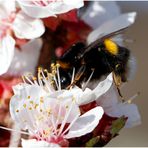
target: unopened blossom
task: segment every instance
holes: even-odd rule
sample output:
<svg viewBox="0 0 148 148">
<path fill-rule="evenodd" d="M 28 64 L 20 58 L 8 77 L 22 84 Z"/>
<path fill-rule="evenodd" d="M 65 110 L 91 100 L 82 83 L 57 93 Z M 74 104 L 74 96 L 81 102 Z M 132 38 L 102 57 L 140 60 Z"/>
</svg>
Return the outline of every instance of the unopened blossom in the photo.
<svg viewBox="0 0 148 148">
<path fill-rule="evenodd" d="M 15 45 L 16 44 L 15 39 L 16 38 L 23 39 L 27 39 L 29 40 L 40 37 L 44 32 L 45 30 L 42 21 L 38 19 L 34 19 L 28 16 L 21 11 L 16 9 L 15 6 L 15 1 L 11 1 L 9 4 L 9 1 L 2 1 L 4 0 L 0 1 L 0 54 L 1 60 L 0 75 L 6 72 L 8 69 L 10 65 L 13 58 Z"/>
<path fill-rule="evenodd" d="M 68 0 L 17 0 L 17 1 L 19 4 L 22 10 L 28 15 L 35 18 L 44 18 L 52 16 L 55 16 L 62 13 L 65 13 L 73 9 L 76 9 L 82 7 L 84 4 L 83 0 L 76 0 L 72 1 Z"/>
</svg>

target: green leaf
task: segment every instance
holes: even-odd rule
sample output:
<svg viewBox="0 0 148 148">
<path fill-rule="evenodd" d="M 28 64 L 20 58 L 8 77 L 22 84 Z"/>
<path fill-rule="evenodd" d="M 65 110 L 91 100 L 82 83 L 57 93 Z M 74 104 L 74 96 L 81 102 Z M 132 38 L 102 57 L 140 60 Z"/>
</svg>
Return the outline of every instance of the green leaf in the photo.
<svg viewBox="0 0 148 148">
<path fill-rule="evenodd" d="M 87 147 L 92 147 L 99 142 L 100 138 L 100 136 L 96 136 L 98 137 L 95 137 L 89 140 L 85 145 Z"/>
<path fill-rule="evenodd" d="M 118 135 L 118 133 L 125 125 L 127 118 L 123 116 L 121 117 L 116 120 L 112 122 L 111 131 L 110 132 L 112 135 L 113 138 L 117 133 Z"/>
</svg>

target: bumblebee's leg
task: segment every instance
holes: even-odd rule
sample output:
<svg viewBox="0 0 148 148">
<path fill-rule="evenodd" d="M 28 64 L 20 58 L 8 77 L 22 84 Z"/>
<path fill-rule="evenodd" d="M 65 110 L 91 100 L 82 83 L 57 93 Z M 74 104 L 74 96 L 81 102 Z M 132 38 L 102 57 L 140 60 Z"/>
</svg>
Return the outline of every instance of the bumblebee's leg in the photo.
<svg viewBox="0 0 148 148">
<path fill-rule="evenodd" d="M 120 87 L 120 86 L 122 82 L 121 78 L 118 74 L 117 76 L 113 71 L 113 76 L 114 82 L 116 86 L 118 93 L 121 98 L 122 102 L 125 102 L 125 100 L 121 92 Z"/>
<path fill-rule="evenodd" d="M 66 88 L 69 89 L 77 83 L 83 75 L 86 69 L 86 65 L 82 65 L 79 69 L 75 76 L 74 81 Z"/>
</svg>

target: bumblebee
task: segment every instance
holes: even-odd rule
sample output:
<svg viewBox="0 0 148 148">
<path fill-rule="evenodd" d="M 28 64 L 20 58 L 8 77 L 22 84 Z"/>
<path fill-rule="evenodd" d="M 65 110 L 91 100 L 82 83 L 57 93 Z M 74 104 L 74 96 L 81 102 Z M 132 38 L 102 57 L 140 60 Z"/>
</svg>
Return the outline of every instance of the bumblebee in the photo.
<svg viewBox="0 0 148 148">
<path fill-rule="evenodd" d="M 126 82 L 127 80 L 127 74 L 129 70 L 129 60 L 131 55 L 130 50 L 117 44 L 113 41 L 109 39 L 118 34 L 122 31 L 129 27 L 132 23 L 130 23 L 118 28 L 112 32 L 108 34 L 104 35 L 95 41 L 88 45 L 84 45 L 86 44 L 81 42 L 75 44 L 70 47 L 64 55 L 57 60 L 57 61 L 60 65 L 61 84 L 62 88 L 68 88 L 75 84 L 79 86 L 84 82 L 87 82 L 91 76 L 91 81 L 99 79 L 103 76 L 113 72 L 114 76 L 114 80 L 117 87 L 118 89 L 119 87 L 122 82 Z M 75 73 L 75 77 L 73 83 L 71 83 L 73 69 L 74 67 Z M 113 23 L 119 23 L 121 22 L 117 22 L 124 16 L 126 20 L 127 18 L 123 15 L 119 17 L 121 18 L 115 19 Z M 118 90 L 120 95 L 121 96 L 122 96 L 119 90 L 119 89 Z M 129 14 L 126 14 L 128 18 Z"/>
</svg>

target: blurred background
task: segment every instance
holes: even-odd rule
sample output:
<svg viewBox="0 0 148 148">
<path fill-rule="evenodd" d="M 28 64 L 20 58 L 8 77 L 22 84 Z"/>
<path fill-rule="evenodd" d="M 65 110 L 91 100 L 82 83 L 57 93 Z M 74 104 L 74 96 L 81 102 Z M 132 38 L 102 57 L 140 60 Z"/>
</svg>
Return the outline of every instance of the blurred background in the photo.
<svg viewBox="0 0 148 148">
<path fill-rule="evenodd" d="M 137 146 L 141 147 L 148 146 L 148 97 L 147 99 L 148 93 L 148 77 L 147 79 L 148 73 L 148 1 L 135 1 L 131 2 L 127 1 L 123 2 L 117 2 L 117 4 L 121 7 L 121 11 L 124 12 L 136 11 L 138 13 L 136 23 L 130 27 L 130 29 L 126 31 L 126 35 L 131 38 L 135 40 L 134 43 L 129 43 L 128 46 L 132 51 L 132 52 L 136 58 L 137 62 L 137 70 L 135 78 L 131 81 L 123 88 L 123 92 L 124 94 L 127 98 L 133 95 L 137 92 L 140 91 L 140 96 L 135 99 L 134 102 L 138 105 L 141 115 L 142 120 L 142 124 L 139 126 L 129 129 L 124 129 L 120 132 L 120 136 L 119 136 L 112 140 L 110 142 L 107 146 L 132 146 L 136 147 Z"/>
</svg>

